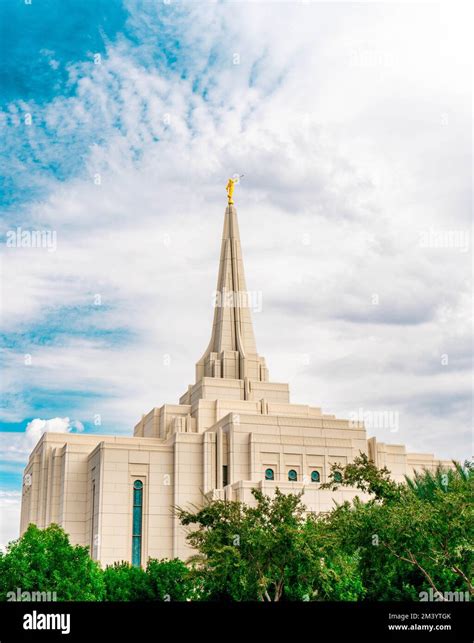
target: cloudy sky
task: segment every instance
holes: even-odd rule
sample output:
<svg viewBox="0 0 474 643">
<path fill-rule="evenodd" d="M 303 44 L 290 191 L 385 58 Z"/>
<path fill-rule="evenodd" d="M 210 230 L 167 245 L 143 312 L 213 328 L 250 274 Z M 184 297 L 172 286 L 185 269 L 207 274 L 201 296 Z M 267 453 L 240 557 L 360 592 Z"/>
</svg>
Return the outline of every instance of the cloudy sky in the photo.
<svg viewBox="0 0 474 643">
<path fill-rule="evenodd" d="M 166 402 L 174 403 L 194 379 L 194 365 L 209 341 L 227 178 L 237 172 L 246 175 L 235 191 L 249 288 L 262 294 L 262 310 L 253 314 L 259 353 L 266 357 L 272 381 L 290 382 L 292 401 L 322 407 L 325 412 L 365 418 L 369 435 L 442 457 L 463 459 L 471 455 L 471 158 L 469 20 L 462 5 L 417 3 L 210 2 L 69 0 L 67 12 L 60 0 L 15 0 L 0 3 L 4 57 L 1 73 L 2 207 L 3 401 L 0 431 L 0 545 L 17 536 L 22 468 L 43 430 L 130 434 L 141 414 Z M 43 247 L 31 247 L 31 231 L 42 231 Z"/>
</svg>

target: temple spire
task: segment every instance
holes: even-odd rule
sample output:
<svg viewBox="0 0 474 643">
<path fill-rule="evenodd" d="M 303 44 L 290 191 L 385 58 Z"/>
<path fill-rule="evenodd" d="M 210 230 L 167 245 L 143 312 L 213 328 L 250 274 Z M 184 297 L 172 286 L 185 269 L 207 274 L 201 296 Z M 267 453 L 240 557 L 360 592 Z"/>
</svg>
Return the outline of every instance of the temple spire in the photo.
<svg viewBox="0 0 474 643">
<path fill-rule="evenodd" d="M 237 212 L 232 200 L 233 184 L 229 187 L 230 179 L 227 186 L 228 204 L 225 213 L 217 286 L 215 294 L 214 318 L 210 343 L 203 356 L 196 365 L 196 380 L 206 377 L 245 379 L 260 381 L 269 381 L 264 358 L 258 357 L 250 310 L 253 299 L 246 286 L 237 216 Z"/>
</svg>

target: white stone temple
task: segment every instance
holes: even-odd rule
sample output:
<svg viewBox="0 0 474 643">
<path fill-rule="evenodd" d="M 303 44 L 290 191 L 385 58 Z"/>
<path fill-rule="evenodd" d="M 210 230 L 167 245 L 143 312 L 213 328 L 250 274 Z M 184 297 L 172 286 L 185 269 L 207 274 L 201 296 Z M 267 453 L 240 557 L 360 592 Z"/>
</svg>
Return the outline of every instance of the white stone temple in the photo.
<svg viewBox="0 0 474 643">
<path fill-rule="evenodd" d="M 89 546 L 92 556 L 104 565 L 123 560 L 144 565 L 148 558 L 186 558 L 192 553 L 185 541 L 185 532 L 174 513 L 174 506 L 188 508 L 216 498 L 252 502 L 251 488 L 258 488 L 271 495 L 277 486 L 284 492 L 303 492 L 303 501 L 312 512 L 328 511 L 334 504 L 361 494 L 354 489 L 344 488 L 337 491 L 321 490 L 320 485 L 327 480 L 332 463 L 347 464 L 363 451 L 380 467 L 387 466 L 397 481 L 416 469 L 433 468 L 439 463 L 432 455 L 407 453 L 404 445 L 385 444 L 367 436 L 363 423 L 345 420 L 322 412 L 319 407 L 290 403 L 288 384 L 270 381 L 265 359 L 257 351 L 247 294 L 236 210 L 230 193 L 225 215 L 212 331 L 209 345 L 196 365 L 196 378 L 177 402 L 153 408 L 135 426 L 133 437 L 121 437 L 80 434 L 45 433 L 33 450 L 25 469 L 20 528 L 22 534 L 31 522 L 42 528 L 56 522 L 68 532 L 73 543 Z"/>
</svg>

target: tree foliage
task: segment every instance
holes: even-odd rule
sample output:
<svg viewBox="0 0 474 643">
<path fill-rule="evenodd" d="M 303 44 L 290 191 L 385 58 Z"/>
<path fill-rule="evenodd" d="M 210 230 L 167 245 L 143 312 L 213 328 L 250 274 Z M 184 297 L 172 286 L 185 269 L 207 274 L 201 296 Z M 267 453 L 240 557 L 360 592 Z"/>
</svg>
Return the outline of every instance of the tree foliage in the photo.
<svg viewBox="0 0 474 643">
<path fill-rule="evenodd" d="M 236 501 L 217 500 L 194 510 L 177 509 L 181 522 L 188 531 L 187 541 L 198 552 L 187 561 L 149 559 L 145 569 L 121 561 L 103 570 L 89 556 L 87 547 L 72 546 L 67 535 L 57 524 L 42 530 L 33 525 L 0 556 L 0 600 L 6 600 L 10 591 L 56 592 L 57 600 L 159 601 L 214 600 L 244 601 L 419 600 L 421 592 L 432 591 L 442 600 L 446 593 L 459 592 L 466 596 L 474 596 L 474 471 L 472 463 L 418 473 L 401 483 L 393 482 L 387 469 L 378 469 L 363 453 L 347 466 L 333 465 L 330 481 L 321 487 L 335 489 L 344 485 L 370 494 L 368 502 L 355 497 L 353 501 L 337 505 L 329 513 L 317 515 L 307 511 L 299 494 L 284 494 L 277 488 L 272 498 L 255 489 L 252 506 Z"/>
<path fill-rule="evenodd" d="M 188 542 L 200 553 L 192 559 L 196 575 L 202 582 L 205 596 L 210 599 L 277 601 L 282 600 L 311 600 L 315 597 L 323 597 L 356 599 L 363 594 L 355 557 L 346 554 L 325 558 L 334 543 L 329 543 L 313 517 L 308 518 L 300 495 L 284 494 L 277 488 L 274 497 L 270 498 L 257 489 L 252 491 L 257 505 L 250 506 L 238 501 L 216 501 L 195 512 L 178 511 L 182 524 L 195 527 L 188 535 Z"/>
<path fill-rule="evenodd" d="M 150 600 L 152 596 L 148 578 L 145 570 L 140 567 L 130 565 L 130 563 L 122 561 L 106 567 L 103 573 L 105 588 L 105 600 L 110 601 L 143 601 Z"/>
<path fill-rule="evenodd" d="M 152 600 L 169 601 L 186 601 L 194 597 L 196 591 L 194 587 L 190 571 L 184 562 L 177 558 L 170 560 L 165 560 L 149 559 L 146 570 L 146 574 L 148 579 Z"/>
<path fill-rule="evenodd" d="M 453 469 L 438 467 L 435 472 L 425 471 L 405 480 L 405 484 L 397 484 L 389 480 L 387 474 L 368 465 L 366 456 L 362 456 L 345 468 L 341 485 L 355 486 L 364 491 L 370 490 L 375 497 L 365 504 L 358 500 L 338 507 L 327 517 L 328 526 L 339 534 L 340 548 L 345 551 L 357 551 L 360 557 L 360 567 L 368 598 L 375 600 L 416 599 L 421 591 L 430 589 L 434 592 L 466 592 L 473 595 L 474 549 L 474 478 L 472 464 L 468 463 L 463 467 L 456 463 Z"/>
<path fill-rule="evenodd" d="M 344 467 L 336 463 L 331 465 L 330 481 L 321 485 L 321 489 L 327 489 L 336 490 L 340 485 L 358 488 L 362 491 L 371 494 L 377 500 L 397 500 L 400 498 L 401 486 L 392 480 L 390 475 L 390 471 L 385 467 L 378 469 L 365 453 L 361 453 L 353 462 L 348 464 Z M 336 477 L 337 472 L 341 475 L 341 480 L 337 482 Z"/>
<path fill-rule="evenodd" d="M 55 592 L 57 600 L 70 601 L 87 601 L 102 600 L 104 593 L 104 585 L 102 573 L 98 564 L 89 557 L 88 548 L 71 544 L 68 536 L 60 526 L 53 524 L 42 530 L 31 524 L 20 539 L 12 542 L 8 545 L 6 553 L 0 555 L 0 600 L 6 600 L 8 592 L 20 590 L 30 592 Z"/>
<path fill-rule="evenodd" d="M 185 601 L 192 597 L 194 591 L 190 572 L 186 565 L 180 559 L 166 560 L 149 559 L 145 569 L 131 565 L 127 562 L 121 562 L 106 567 L 103 573 L 105 586 L 105 601 Z"/>
</svg>

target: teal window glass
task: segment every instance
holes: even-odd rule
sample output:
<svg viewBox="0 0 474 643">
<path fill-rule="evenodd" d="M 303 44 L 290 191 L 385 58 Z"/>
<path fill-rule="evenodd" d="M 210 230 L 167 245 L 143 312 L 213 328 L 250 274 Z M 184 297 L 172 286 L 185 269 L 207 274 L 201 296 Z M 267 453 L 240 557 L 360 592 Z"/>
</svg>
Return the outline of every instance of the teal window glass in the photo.
<svg viewBox="0 0 474 643">
<path fill-rule="evenodd" d="M 268 480 L 274 480 L 274 473 L 273 469 L 269 468 L 268 467 L 265 471 L 265 479 Z"/>
<path fill-rule="evenodd" d="M 288 480 L 291 481 L 297 481 L 297 471 L 293 469 L 292 469 L 288 471 Z"/>
<path fill-rule="evenodd" d="M 333 473 L 333 478 L 335 482 L 342 482 L 342 476 L 341 472 L 337 471 Z"/>
<path fill-rule="evenodd" d="M 320 474 L 317 470 L 313 470 L 311 473 L 311 481 L 314 482 L 320 482 Z"/>
<path fill-rule="evenodd" d="M 143 511 L 143 482 L 139 480 L 135 480 L 133 486 L 133 505 L 132 528 L 132 565 L 137 566 L 141 566 L 142 550 L 142 533 Z"/>
</svg>

